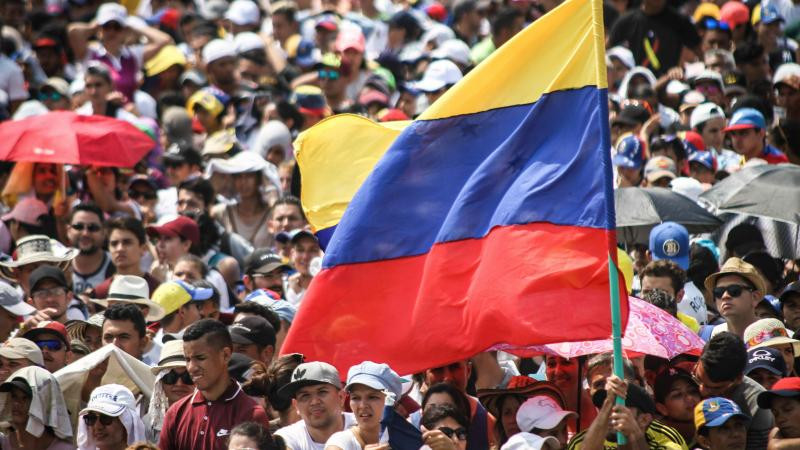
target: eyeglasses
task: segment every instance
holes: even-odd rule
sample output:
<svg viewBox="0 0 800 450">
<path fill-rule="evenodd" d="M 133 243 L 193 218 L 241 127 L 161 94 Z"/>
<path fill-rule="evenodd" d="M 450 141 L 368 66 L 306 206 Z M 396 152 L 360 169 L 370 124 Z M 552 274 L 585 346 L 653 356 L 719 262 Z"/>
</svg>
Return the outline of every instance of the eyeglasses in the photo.
<svg viewBox="0 0 800 450">
<path fill-rule="evenodd" d="M 176 384 L 178 380 L 181 380 L 183 384 L 188 385 L 194 385 L 193 381 L 188 371 L 184 371 L 182 374 L 178 374 L 175 370 L 171 370 L 162 377 L 162 382 L 167 385 L 172 385 Z"/>
<path fill-rule="evenodd" d="M 40 92 L 37 98 L 41 101 L 46 101 L 48 100 L 57 101 L 63 98 L 63 95 L 57 92 L 53 91 L 54 92 Z"/>
<path fill-rule="evenodd" d="M 35 341 L 35 343 L 39 348 L 43 350 L 53 351 L 60 351 L 63 347 L 63 343 L 59 340 L 42 340 L 38 341 Z"/>
<path fill-rule="evenodd" d="M 53 288 L 37 290 L 37 291 L 31 293 L 31 297 L 35 300 L 41 300 L 47 298 L 60 296 L 66 294 L 66 288 L 62 287 L 53 287 Z"/>
<path fill-rule="evenodd" d="M 318 77 L 321 79 L 328 79 L 334 81 L 339 79 L 341 74 L 337 71 L 331 70 L 319 70 L 318 73 Z"/>
<path fill-rule="evenodd" d="M 101 414 L 88 413 L 82 417 L 84 421 L 87 426 L 91 427 L 99 420 L 102 425 L 106 426 L 110 426 L 113 422 L 115 418 L 107 415 Z"/>
<path fill-rule="evenodd" d="M 738 297 L 745 291 L 754 291 L 755 289 L 745 285 L 734 284 L 722 287 L 717 287 L 713 289 L 714 298 L 721 298 L 727 291 L 731 297 Z"/>
<path fill-rule="evenodd" d="M 101 225 L 93 223 L 89 224 L 82 223 L 78 222 L 70 225 L 71 228 L 75 230 L 80 232 L 86 229 L 90 232 L 94 233 L 99 231 L 102 229 Z"/>
<path fill-rule="evenodd" d="M 128 196 L 133 199 L 138 199 L 142 197 L 147 200 L 153 200 L 157 198 L 156 193 L 151 191 L 141 191 L 134 189 L 128 189 Z"/>
<path fill-rule="evenodd" d="M 736 380 L 733 380 L 714 385 L 707 384 L 702 381 L 699 373 L 701 368 L 702 363 L 698 361 L 691 373 L 692 380 L 697 384 L 698 388 L 704 396 L 708 397 L 715 396 L 723 396 L 735 384 Z"/>
<path fill-rule="evenodd" d="M 438 430 L 443 432 L 447 436 L 452 439 L 454 436 L 460 441 L 467 441 L 467 432 L 465 428 L 461 427 L 462 428 L 453 429 L 449 427 L 443 426 L 438 428 Z"/>
</svg>

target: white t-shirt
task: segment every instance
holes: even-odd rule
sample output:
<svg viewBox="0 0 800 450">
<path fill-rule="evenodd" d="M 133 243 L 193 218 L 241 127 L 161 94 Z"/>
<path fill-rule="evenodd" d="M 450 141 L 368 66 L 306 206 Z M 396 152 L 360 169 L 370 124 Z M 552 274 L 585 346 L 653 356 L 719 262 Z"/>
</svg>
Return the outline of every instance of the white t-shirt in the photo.
<svg viewBox="0 0 800 450">
<path fill-rule="evenodd" d="M 309 434 L 304 421 L 300 421 L 282 428 L 276 431 L 275 434 L 281 437 L 286 444 L 287 449 L 294 450 L 324 450 L 325 443 L 319 443 L 314 441 Z M 343 413 L 344 419 L 344 431 L 357 424 L 353 413 Z"/>
<path fill-rule="evenodd" d="M 5 91 L 10 101 L 18 101 L 27 99 L 28 95 L 28 91 L 25 87 L 25 81 L 22 69 L 13 61 L 3 54 L 0 54 L 0 90 Z"/>
<path fill-rule="evenodd" d="M 331 446 L 335 446 L 343 450 L 362 450 L 362 448 L 351 429 L 345 429 L 347 430 L 335 433 L 329 438 L 324 447 Z"/>
<path fill-rule="evenodd" d="M 696 319 L 700 325 L 704 325 L 708 323 L 707 312 L 707 308 L 704 297 L 701 291 L 694 285 L 692 281 L 688 281 L 684 287 L 684 294 L 682 299 L 678 305 L 678 311 Z"/>
</svg>

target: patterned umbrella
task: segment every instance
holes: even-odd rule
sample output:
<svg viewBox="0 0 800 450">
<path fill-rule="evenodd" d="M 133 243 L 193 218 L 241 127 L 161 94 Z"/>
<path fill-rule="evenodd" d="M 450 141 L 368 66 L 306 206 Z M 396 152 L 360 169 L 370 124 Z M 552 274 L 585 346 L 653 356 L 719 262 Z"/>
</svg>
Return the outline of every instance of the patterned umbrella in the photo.
<svg viewBox="0 0 800 450">
<path fill-rule="evenodd" d="M 622 340 L 624 350 L 638 353 L 647 354 L 669 359 L 683 353 L 696 353 L 702 350 L 704 343 L 702 339 L 670 314 L 651 304 L 637 298 L 629 297 L 630 310 L 629 319 Z M 501 345 L 493 347 L 492 350 L 502 350 L 519 356 L 526 357 L 541 354 L 553 354 L 568 358 L 613 351 L 611 338 L 604 340 L 573 342 L 568 342 L 534 346 L 523 346 Z"/>
</svg>

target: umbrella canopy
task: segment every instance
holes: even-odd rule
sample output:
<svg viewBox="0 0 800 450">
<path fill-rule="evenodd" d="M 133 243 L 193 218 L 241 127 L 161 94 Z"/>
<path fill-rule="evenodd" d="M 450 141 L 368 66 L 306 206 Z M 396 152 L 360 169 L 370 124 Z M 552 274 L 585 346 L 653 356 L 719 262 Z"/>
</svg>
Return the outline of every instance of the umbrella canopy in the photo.
<svg viewBox="0 0 800 450">
<path fill-rule="evenodd" d="M 637 298 L 629 297 L 630 310 L 628 323 L 622 341 L 624 350 L 670 359 L 682 353 L 696 353 L 701 352 L 705 342 L 681 322 L 668 313 L 653 305 Z M 519 356 L 526 357 L 544 353 L 557 355 L 567 358 L 574 358 L 580 356 L 608 352 L 612 351 L 612 338 L 604 340 L 559 343 L 545 345 L 522 347 L 505 345 L 497 346 L 492 350 L 502 350 Z"/>
<path fill-rule="evenodd" d="M 10 121 L 0 124 L 0 160 L 63 164 L 132 167 L 155 147 L 155 142 L 143 132 L 128 122 L 104 116 L 90 116 L 80 115 L 70 111 L 55 111 L 46 114 L 16 121 Z"/>
<path fill-rule="evenodd" d="M 746 167 L 722 180 L 700 196 L 700 201 L 708 205 L 718 212 L 730 212 L 768 218 L 795 224 L 800 222 L 800 166 L 792 164 L 782 164 L 778 165 L 763 165 Z"/>
<path fill-rule="evenodd" d="M 661 223 L 669 221 L 676 222 L 686 227 L 689 233 L 695 234 L 713 231 L 721 225 L 722 221 L 687 197 L 664 188 L 650 188 L 628 187 L 616 189 L 615 195 L 617 237 L 619 242 L 625 244 L 648 244 L 651 229 Z"/>
</svg>

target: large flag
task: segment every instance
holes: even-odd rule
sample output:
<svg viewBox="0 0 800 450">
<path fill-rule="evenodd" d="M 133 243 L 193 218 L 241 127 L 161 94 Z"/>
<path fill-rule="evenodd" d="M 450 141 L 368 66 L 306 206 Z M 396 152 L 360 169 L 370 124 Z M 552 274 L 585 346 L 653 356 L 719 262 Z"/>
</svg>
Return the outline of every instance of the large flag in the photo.
<svg viewBox="0 0 800 450">
<path fill-rule="evenodd" d="M 521 346 L 608 338 L 611 334 L 608 255 L 616 256 L 601 2 L 597 0 L 568 0 L 509 41 L 400 132 L 348 116 L 333 117 L 306 132 L 297 151 L 303 179 L 303 203 L 316 230 L 332 231 L 321 271 L 313 280 L 283 347 L 283 352 L 302 352 L 307 358 L 329 361 L 341 370 L 364 360 L 387 362 L 399 373 L 411 373 L 467 358 L 498 344 Z M 622 304 L 622 317 L 627 318 L 627 303 Z"/>
</svg>

